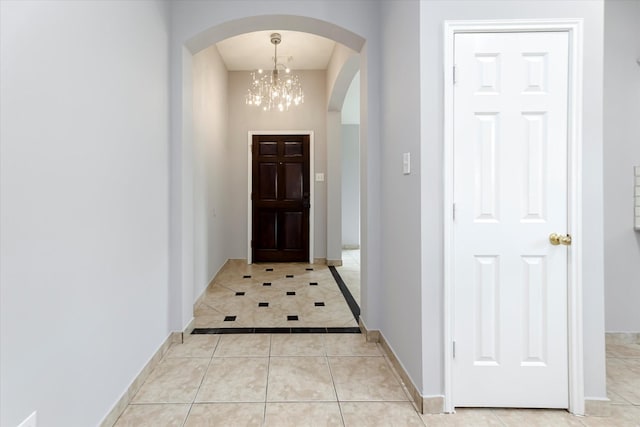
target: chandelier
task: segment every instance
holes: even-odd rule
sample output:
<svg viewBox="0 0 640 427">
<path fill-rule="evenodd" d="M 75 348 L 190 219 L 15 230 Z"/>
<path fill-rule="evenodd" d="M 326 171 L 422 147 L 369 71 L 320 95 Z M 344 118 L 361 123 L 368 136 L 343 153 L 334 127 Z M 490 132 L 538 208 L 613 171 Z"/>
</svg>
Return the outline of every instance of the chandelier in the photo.
<svg viewBox="0 0 640 427">
<path fill-rule="evenodd" d="M 260 69 L 251 73 L 251 82 L 245 98 L 246 104 L 256 106 L 266 111 L 276 110 L 281 111 L 288 110 L 291 105 L 298 105 L 304 103 L 304 94 L 298 76 L 292 74 L 289 68 L 277 62 L 277 47 L 281 42 L 281 35 L 278 33 L 272 33 L 270 37 L 271 42 L 274 46 L 274 64 L 273 69 L 270 73 Z"/>
</svg>

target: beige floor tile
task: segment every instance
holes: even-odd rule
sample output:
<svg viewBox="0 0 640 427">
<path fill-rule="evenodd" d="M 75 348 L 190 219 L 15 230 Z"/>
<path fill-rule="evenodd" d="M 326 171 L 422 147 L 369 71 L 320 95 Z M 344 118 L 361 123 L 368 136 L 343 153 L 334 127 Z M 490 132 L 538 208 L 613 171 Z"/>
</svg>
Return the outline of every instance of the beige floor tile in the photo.
<svg viewBox="0 0 640 427">
<path fill-rule="evenodd" d="M 253 308 L 254 304 L 251 299 L 247 298 L 246 294 L 243 296 L 236 296 L 234 292 L 231 296 L 226 296 L 223 298 L 218 298 L 212 297 L 206 298 L 201 302 L 209 308 L 226 315 L 235 315 L 248 309 Z"/>
<path fill-rule="evenodd" d="M 266 408 L 265 426 L 274 427 L 324 427 L 343 426 L 340 410 L 337 402 L 298 402 L 292 403 L 288 402 L 286 403 L 267 403 Z"/>
<path fill-rule="evenodd" d="M 340 404 L 344 421 L 346 427 L 370 427 L 386 426 L 409 427 L 414 426 L 423 427 L 425 425 L 411 403 L 407 402 L 341 402 Z"/>
<path fill-rule="evenodd" d="M 525 409 L 496 409 L 494 412 L 498 418 L 506 427 L 517 426 L 544 427 L 551 426 L 555 427 L 572 426 L 582 426 L 581 417 L 577 417 L 572 415 L 565 410 Z"/>
<path fill-rule="evenodd" d="M 220 340 L 214 353 L 214 357 L 253 357 L 268 356 L 270 351 L 270 335 L 264 334 L 246 334 L 232 335 L 221 335 Z"/>
<path fill-rule="evenodd" d="M 224 322 L 225 315 L 212 309 L 207 309 L 205 313 L 201 310 L 198 312 L 202 314 L 197 314 L 194 319 L 194 327 L 199 328 L 228 327 L 228 322 Z"/>
<path fill-rule="evenodd" d="M 219 339 L 218 335 L 185 335 L 184 343 L 177 343 L 171 346 L 165 357 L 171 358 L 178 357 L 186 357 L 207 358 L 211 357 Z"/>
<path fill-rule="evenodd" d="M 582 419 L 583 424 L 589 427 L 640 427 L 640 407 L 628 405 L 612 405 L 611 410 L 611 416 L 607 417 L 586 417 Z"/>
<path fill-rule="evenodd" d="M 139 405 L 129 405 L 114 425 L 114 427 L 171 427 L 175 426 L 178 427 L 182 426 L 191 406 L 190 404 L 143 404 Z"/>
<path fill-rule="evenodd" d="M 469 426 L 480 427 L 484 427 L 503 426 L 503 424 L 497 417 L 491 409 L 482 409 L 460 408 L 453 414 L 423 414 L 421 416 L 427 426 L 432 426 L 437 427 L 441 426 L 452 427 L 465 427 Z"/>
<path fill-rule="evenodd" d="M 405 401 L 409 399 L 404 392 L 401 385 L 392 372 L 386 361 L 383 357 L 329 357 L 329 362 L 339 401 L 361 401 L 365 400 L 378 401 Z"/>
<path fill-rule="evenodd" d="M 329 356 L 378 356 L 382 357 L 383 355 L 376 343 L 366 342 L 365 336 L 361 334 L 330 334 L 325 337 L 325 344 L 328 357 Z"/>
<path fill-rule="evenodd" d="M 614 394 L 635 405 L 640 405 L 640 362 L 636 359 L 609 358 L 607 361 L 607 374 L 608 390 Z"/>
<path fill-rule="evenodd" d="M 272 357 L 270 361 L 267 400 L 271 402 L 294 401 L 335 401 L 336 397 L 326 357 Z"/>
<path fill-rule="evenodd" d="M 626 358 L 636 358 L 640 359 L 640 344 L 609 344 L 606 346 L 607 352 L 607 357 Z"/>
<path fill-rule="evenodd" d="M 610 400 L 610 404 L 615 405 L 631 405 L 631 402 L 628 401 L 616 393 L 610 390 L 611 385 L 610 381 L 607 385 L 608 389 L 607 392 L 607 396 Z"/>
<path fill-rule="evenodd" d="M 268 358 L 217 358 L 213 357 L 205 375 L 195 400 L 197 402 L 264 402 L 267 388 L 267 375 L 269 362 Z"/>
<path fill-rule="evenodd" d="M 132 403 L 191 403 L 193 400 L 209 363 L 209 359 L 203 358 L 164 358 L 151 373 L 141 388 L 132 400 Z"/>
<path fill-rule="evenodd" d="M 323 334 L 274 334 L 271 338 L 271 356 L 325 356 L 324 339 Z"/>
<path fill-rule="evenodd" d="M 264 416 L 264 403 L 214 403 L 210 404 L 194 404 L 185 423 L 185 427 L 257 427 L 261 427 Z"/>
<path fill-rule="evenodd" d="M 237 313 L 237 319 L 234 323 L 233 327 L 281 327 L 286 326 L 286 314 L 283 310 L 271 303 L 268 307 L 258 307 L 258 303 L 254 303 L 252 307 L 244 310 Z"/>
</svg>

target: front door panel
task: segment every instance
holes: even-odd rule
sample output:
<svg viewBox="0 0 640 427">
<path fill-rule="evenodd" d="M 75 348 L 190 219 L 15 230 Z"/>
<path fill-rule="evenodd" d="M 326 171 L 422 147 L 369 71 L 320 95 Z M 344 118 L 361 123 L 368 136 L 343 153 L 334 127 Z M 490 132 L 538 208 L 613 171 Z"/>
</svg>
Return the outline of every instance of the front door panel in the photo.
<svg viewBox="0 0 640 427">
<path fill-rule="evenodd" d="M 252 143 L 253 168 L 252 179 L 252 210 L 253 214 L 252 233 L 252 258 L 254 262 L 280 261 L 284 262 L 299 261 L 307 262 L 309 258 L 309 220 L 310 198 L 309 167 L 309 135 L 254 135 Z"/>
</svg>

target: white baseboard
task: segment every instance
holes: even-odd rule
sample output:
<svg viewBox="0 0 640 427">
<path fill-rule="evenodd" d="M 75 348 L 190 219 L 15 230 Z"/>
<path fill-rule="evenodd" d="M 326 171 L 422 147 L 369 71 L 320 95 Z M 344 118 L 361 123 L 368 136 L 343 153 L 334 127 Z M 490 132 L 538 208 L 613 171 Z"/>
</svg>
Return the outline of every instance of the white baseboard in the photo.
<svg viewBox="0 0 640 427">
<path fill-rule="evenodd" d="M 367 342 L 376 342 L 380 344 L 386 357 L 389 361 L 399 376 L 412 399 L 412 401 L 418 412 L 428 414 L 436 414 L 443 413 L 444 409 L 444 396 L 422 396 L 417 388 L 402 365 L 382 333 L 378 330 L 368 330 L 361 317 L 359 320 L 359 326 L 362 332 L 365 336 Z"/>
</svg>

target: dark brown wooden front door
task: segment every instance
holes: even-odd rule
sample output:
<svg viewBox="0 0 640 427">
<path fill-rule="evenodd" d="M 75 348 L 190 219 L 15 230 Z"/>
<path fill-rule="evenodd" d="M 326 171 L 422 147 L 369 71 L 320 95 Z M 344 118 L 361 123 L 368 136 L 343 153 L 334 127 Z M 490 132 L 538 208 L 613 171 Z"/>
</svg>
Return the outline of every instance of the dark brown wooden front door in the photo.
<svg viewBox="0 0 640 427">
<path fill-rule="evenodd" d="M 310 198 L 309 167 L 310 160 L 309 135 L 254 135 L 252 143 L 252 258 L 254 262 L 285 262 L 298 261 L 309 262 L 309 220 Z"/>
</svg>

